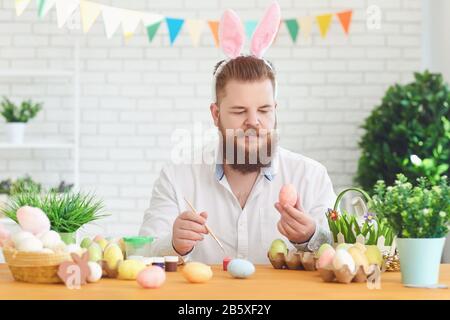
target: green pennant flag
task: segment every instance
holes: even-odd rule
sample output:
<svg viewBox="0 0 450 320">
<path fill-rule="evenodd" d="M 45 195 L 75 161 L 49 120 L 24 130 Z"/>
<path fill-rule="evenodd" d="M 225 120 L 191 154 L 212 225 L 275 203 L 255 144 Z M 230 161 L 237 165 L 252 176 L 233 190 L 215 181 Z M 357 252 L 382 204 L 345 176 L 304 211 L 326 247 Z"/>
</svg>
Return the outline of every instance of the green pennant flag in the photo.
<svg viewBox="0 0 450 320">
<path fill-rule="evenodd" d="M 158 30 L 161 23 L 161 21 L 158 22 L 147 26 L 146 27 L 147 33 L 149 41 L 149 42 L 153 42 L 152 41 Z"/>
<path fill-rule="evenodd" d="M 296 42 L 299 30 L 299 25 L 297 19 L 286 19 L 285 22 L 286 26 L 293 41 L 294 42 Z"/>
</svg>

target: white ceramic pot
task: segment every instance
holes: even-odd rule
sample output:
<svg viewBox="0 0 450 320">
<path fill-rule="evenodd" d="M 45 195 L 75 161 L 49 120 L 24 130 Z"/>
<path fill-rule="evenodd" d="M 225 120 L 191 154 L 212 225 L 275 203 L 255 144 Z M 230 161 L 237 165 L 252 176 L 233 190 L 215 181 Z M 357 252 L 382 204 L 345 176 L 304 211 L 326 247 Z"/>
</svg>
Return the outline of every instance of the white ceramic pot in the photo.
<svg viewBox="0 0 450 320">
<path fill-rule="evenodd" d="M 6 132 L 7 142 L 14 144 L 19 144 L 23 143 L 25 132 L 26 127 L 26 123 L 12 122 L 8 123 L 6 123 Z"/>
</svg>

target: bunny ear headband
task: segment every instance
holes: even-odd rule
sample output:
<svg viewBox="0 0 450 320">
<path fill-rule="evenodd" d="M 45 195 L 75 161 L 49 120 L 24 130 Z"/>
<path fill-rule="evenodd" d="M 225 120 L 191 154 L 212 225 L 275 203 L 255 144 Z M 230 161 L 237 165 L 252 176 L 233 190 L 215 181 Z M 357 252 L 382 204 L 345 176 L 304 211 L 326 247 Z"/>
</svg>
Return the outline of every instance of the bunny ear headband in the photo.
<svg viewBox="0 0 450 320">
<path fill-rule="evenodd" d="M 221 72 L 224 66 L 231 60 L 240 56 L 244 46 L 245 40 L 245 35 L 244 28 L 238 15 L 233 10 L 229 9 L 224 12 L 219 25 L 219 43 L 222 50 L 227 57 L 218 67 L 214 74 L 212 91 L 213 95 L 213 102 L 216 98 L 216 93 L 215 91 L 217 75 Z M 252 55 L 264 61 L 271 70 L 272 68 L 271 64 L 263 58 L 264 53 L 271 45 L 277 33 L 280 24 L 281 18 L 280 6 L 277 2 L 273 2 L 267 9 L 262 19 L 255 30 L 251 40 L 250 51 Z M 276 84 L 274 90 L 276 98 Z"/>
</svg>

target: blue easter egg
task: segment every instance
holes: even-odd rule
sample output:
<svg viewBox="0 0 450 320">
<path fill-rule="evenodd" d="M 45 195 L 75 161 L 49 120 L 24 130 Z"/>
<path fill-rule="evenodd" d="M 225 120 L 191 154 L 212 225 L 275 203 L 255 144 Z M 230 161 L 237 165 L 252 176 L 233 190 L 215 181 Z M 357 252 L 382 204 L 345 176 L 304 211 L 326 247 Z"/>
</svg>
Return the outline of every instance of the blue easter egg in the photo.
<svg viewBox="0 0 450 320">
<path fill-rule="evenodd" d="M 255 268 L 253 264 L 249 261 L 242 259 L 234 259 L 229 262 L 227 269 L 229 274 L 234 277 L 243 279 L 248 277 L 252 275 L 255 271 Z"/>
</svg>

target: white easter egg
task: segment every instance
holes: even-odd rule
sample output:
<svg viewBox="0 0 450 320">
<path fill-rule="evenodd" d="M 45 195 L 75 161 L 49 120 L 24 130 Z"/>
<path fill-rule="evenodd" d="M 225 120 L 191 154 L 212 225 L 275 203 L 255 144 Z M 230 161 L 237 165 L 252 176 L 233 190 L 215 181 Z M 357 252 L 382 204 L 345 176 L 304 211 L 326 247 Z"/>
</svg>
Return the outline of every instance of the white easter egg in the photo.
<svg viewBox="0 0 450 320">
<path fill-rule="evenodd" d="M 37 252 L 42 251 L 43 247 L 43 245 L 41 241 L 37 238 L 35 237 L 31 237 L 33 238 L 27 238 L 23 239 L 16 244 L 16 248 L 18 251 L 31 252 Z"/>
<path fill-rule="evenodd" d="M 354 261 L 352 257 L 349 252 L 343 249 L 340 249 L 336 251 L 333 261 L 333 267 L 338 270 L 342 268 L 345 264 L 349 268 L 350 272 L 354 273 L 356 270 L 356 266 Z"/>
<path fill-rule="evenodd" d="M 45 248 L 51 248 L 55 246 L 61 242 L 61 238 L 59 234 L 56 232 L 52 230 L 51 230 L 47 232 L 40 236 L 40 240 L 41 240 Z"/>
<path fill-rule="evenodd" d="M 27 238 L 34 238 L 34 236 L 31 232 L 25 231 L 20 231 L 12 235 L 11 239 L 16 247 L 18 243 Z"/>
<path fill-rule="evenodd" d="M 99 281 L 101 279 L 102 275 L 103 272 L 101 266 L 97 263 L 89 260 L 88 265 L 90 272 L 90 274 L 88 278 L 87 277 L 87 281 L 91 283 Z"/>
</svg>

